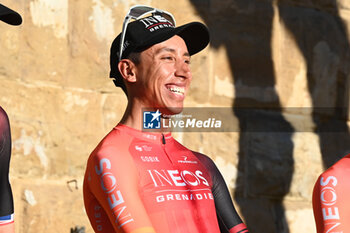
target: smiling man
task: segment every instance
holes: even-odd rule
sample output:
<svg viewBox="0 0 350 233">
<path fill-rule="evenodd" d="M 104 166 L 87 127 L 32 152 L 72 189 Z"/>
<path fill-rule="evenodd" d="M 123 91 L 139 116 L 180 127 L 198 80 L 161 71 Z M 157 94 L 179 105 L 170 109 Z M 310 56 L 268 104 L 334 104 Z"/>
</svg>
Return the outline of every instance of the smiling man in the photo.
<svg viewBox="0 0 350 233">
<path fill-rule="evenodd" d="M 183 103 L 192 79 L 190 64 L 191 56 L 205 48 L 209 42 L 209 32 L 205 25 L 197 22 L 191 23 L 175 28 L 175 21 L 170 13 L 145 6 L 132 7 L 125 19 L 122 32 L 113 42 L 111 48 L 111 68 L 110 77 L 114 78 L 114 83 L 123 89 L 128 98 L 127 108 L 121 121 L 100 143 L 89 157 L 84 180 L 84 199 L 86 211 L 92 226 L 96 232 L 151 233 L 217 233 L 221 232 L 244 233 L 248 231 L 235 210 L 229 193 L 222 176 L 210 158 L 202 154 L 189 150 L 172 138 L 171 133 L 163 131 L 150 133 L 142 131 L 142 111 L 146 108 L 155 112 L 153 117 L 178 114 L 183 110 Z"/>
</svg>

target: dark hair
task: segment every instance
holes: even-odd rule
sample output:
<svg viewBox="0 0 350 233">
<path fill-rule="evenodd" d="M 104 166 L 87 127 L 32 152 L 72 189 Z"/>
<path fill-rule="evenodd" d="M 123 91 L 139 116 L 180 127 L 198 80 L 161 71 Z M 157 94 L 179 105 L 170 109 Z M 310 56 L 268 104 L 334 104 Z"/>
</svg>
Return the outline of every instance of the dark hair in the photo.
<svg viewBox="0 0 350 233">
<path fill-rule="evenodd" d="M 128 59 L 132 61 L 133 63 L 137 65 L 140 64 L 140 58 L 141 52 L 133 52 L 129 54 L 126 59 Z M 124 84 L 121 87 L 125 94 L 128 96 L 126 87 L 124 81 L 123 77 L 121 75 L 119 71 L 118 74 L 116 78 L 122 80 L 120 81 Z M 118 81 L 115 79 L 113 79 L 113 81 L 117 86 L 116 82 Z"/>
<path fill-rule="evenodd" d="M 140 58 L 141 52 L 133 52 L 129 54 L 127 58 L 128 59 L 130 60 L 137 65 L 140 63 Z"/>
</svg>

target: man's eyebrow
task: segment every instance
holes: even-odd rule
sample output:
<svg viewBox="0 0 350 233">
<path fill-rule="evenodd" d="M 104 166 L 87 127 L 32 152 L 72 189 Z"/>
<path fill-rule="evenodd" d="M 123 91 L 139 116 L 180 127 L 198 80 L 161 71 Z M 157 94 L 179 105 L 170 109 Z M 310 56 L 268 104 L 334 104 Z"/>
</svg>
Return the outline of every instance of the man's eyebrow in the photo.
<svg viewBox="0 0 350 233">
<path fill-rule="evenodd" d="M 159 49 L 156 51 L 156 54 L 158 54 L 164 51 L 174 53 L 176 52 L 176 50 L 168 47 L 164 47 Z M 182 55 L 185 56 L 190 57 L 192 56 L 188 53 L 190 52 L 186 52 Z"/>
</svg>

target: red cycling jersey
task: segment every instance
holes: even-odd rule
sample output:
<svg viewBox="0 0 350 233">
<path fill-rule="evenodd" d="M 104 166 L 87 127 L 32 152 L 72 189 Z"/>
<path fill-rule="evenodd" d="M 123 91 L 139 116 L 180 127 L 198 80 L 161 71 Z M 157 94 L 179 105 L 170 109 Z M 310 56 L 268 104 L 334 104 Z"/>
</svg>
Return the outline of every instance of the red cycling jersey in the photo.
<svg viewBox="0 0 350 233">
<path fill-rule="evenodd" d="M 313 207 L 317 230 L 318 233 L 331 233 L 350 232 L 350 201 L 349 197 L 350 193 L 350 184 L 349 180 L 350 174 L 350 154 L 340 160 L 327 170 L 321 174 L 316 183 L 313 192 Z"/>
<path fill-rule="evenodd" d="M 95 232 L 151 233 L 151 232 L 166 233 L 220 233 L 218 222 L 215 196 L 212 191 L 213 181 L 209 171 L 212 161 L 204 155 L 189 150 L 173 139 L 170 133 L 165 134 L 147 133 L 136 130 L 120 124 L 108 134 L 91 154 L 88 161 L 84 181 L 84 203 L 90 221 Z M 242 232 L 248 232 L 235 211 L 231 211 L 237 221 L 229 226 L 231 233 Z"/>
</svg>

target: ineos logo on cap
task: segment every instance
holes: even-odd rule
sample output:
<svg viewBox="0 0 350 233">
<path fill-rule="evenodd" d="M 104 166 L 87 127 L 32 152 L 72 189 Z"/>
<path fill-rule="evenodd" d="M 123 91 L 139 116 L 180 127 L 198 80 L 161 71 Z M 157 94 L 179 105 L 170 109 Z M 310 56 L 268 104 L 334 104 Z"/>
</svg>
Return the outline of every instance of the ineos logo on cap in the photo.
<svg viewBox="0 0 350 233">
<path fill-rule="evenodd" d="M 145 26 L 145 28 L 149 29 L 150 32 L 156 31 L 156 30 L 164 28 L 174 28 L 174 25 L 169 21 L 165 18 L 159 15 L 153 15 L 155 16 L 148 17 L 140 20 Z"/>
</svg>

